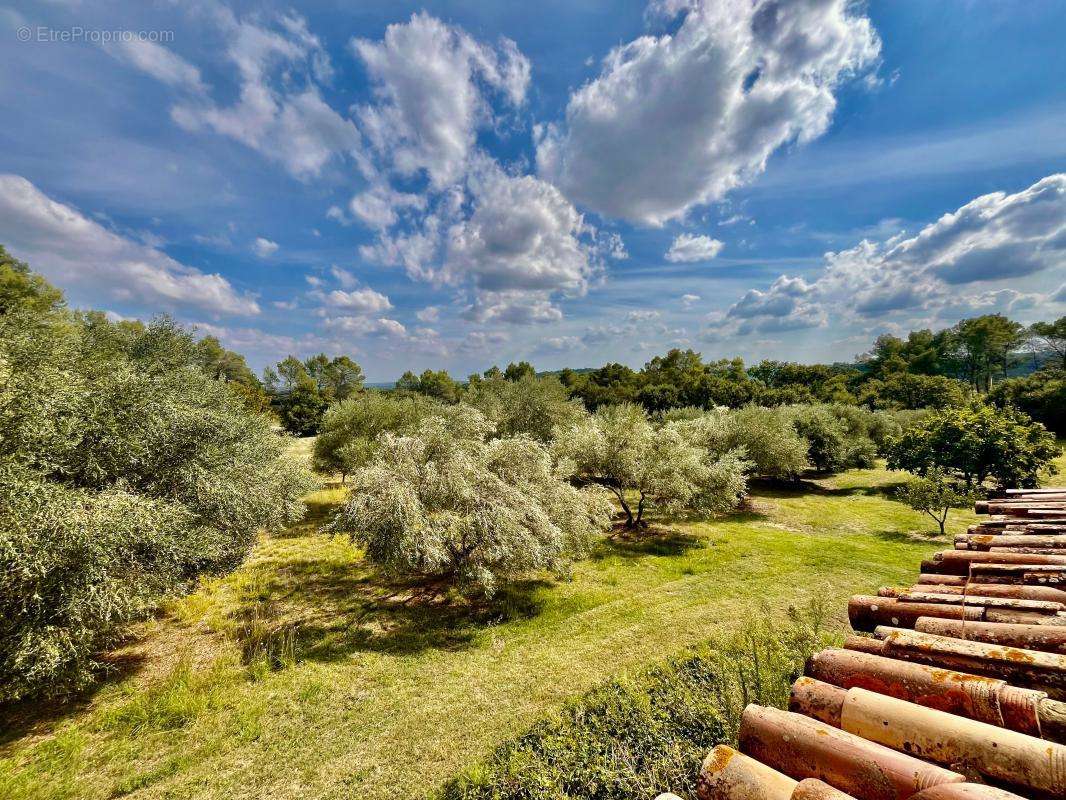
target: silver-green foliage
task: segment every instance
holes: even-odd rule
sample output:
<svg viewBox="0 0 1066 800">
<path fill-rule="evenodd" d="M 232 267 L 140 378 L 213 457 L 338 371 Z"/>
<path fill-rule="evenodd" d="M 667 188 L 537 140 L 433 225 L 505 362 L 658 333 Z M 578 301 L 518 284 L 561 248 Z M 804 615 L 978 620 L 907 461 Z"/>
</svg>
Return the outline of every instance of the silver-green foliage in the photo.
<svg viewBox="0 0 1066 800">
<path fill-rule="evenodd" d="M 580 401 L 570 399 L 569 390 L 555 377 L 538 378 L 531 375 L 526 375 L 517 380 L 507 380 L 501 377 L 481 379 L 471 383 L 464 398 L 464 402 L 476 408 L 495 424 L 497 436 L 527 435 L 544 443 L 551 441 L 557 428 L 567 428 L 588 415 Z"/>
<path fill-rule="evenodd" d="M 367 558 L 393 574 L 448 578 L 465 589 L 492 593 L 503 582 L 540 570 L 564 571 L 572 558 L 584 552 L 592 535 L 607 526 L 611 509 L 604 494 L 595 488 L 578 489 L 571 485 L 568 463 L 556 461 L 546 446 L 527 436 L 491 438 L 495 426 L 474 408 L 458 404 L 424 420 L 412 435 L 382 434 L 375 459 L 352 475 L 350 498 L 333 523 L 335 529 L 346 531 L 366 548 Z"/>
<path fill-rule="evenodd" d="M 793 478 L 808 469 L 808 443 L 795 430 L 785 409 L 748 406 L 737 410 L 711 411 L 698 418 L 700 424 L 693 430 L 700 444 L 712 452 L 725 453 L 735 450 L 742 450 L 749 465 L 751 475 L 770 478 Z"/>
<path fill-rule="evenodd" d="M 627 527 L 642 526 L 645 509 L 652 502 L 661 512 L 672 513 L 684 510 L 707 513 L 723 512 L 735 508 L 746 487 L 744 472 L 748 466 L 742 451 L 712 452 L 705 447 L 691 421 L 671 422 L 659 427 L 654 425 L 643 408 L 634 404 L 601 406 L 595 413 L 568 429 L 560 431 L 555 447 L 560 455 L 574 463 L 577 474 L 584 479 L 599 483 L 613 492 L 626 515 Z M 636 510 L 631 506 L 634 495 L 636 499 Z"/>
<path fill-rule="evenodd" d="M 403 394 L 368 391 L 347 398 L 330 406 L 323 418 L 313 451 L 315 469 L 324 472 L 337 472 L 345 476 L 371 461 L 378 448 L 378 437 L 383 433 L 411 433 L 425 417 L 439 410 L 442 406 L 436 400 L 420 394 Z"/>
<path fill-rule="evenodd" d="M 152 356 L 97 348 L 82 319 L 61 309 L 47 313 L 16 311 L 0 316 L 0 700 L 60 692 L 86 685 L 98 666 L 93 655 L 162 597 L 184 587 L 199 574 L 230 568 L 244 556 L 259 530 L 287 525 L 304 513 L 301 497 L 314 483 L 309 471 L 283 456 L 283 441 L 270 430 L 269 419 L 247 411 L 236 393 L 195 366 L 177 364 L 165 354 L 185 351 L 188 335 L 164 321 L 143 333 L 154 340 Z"/>
</svg>

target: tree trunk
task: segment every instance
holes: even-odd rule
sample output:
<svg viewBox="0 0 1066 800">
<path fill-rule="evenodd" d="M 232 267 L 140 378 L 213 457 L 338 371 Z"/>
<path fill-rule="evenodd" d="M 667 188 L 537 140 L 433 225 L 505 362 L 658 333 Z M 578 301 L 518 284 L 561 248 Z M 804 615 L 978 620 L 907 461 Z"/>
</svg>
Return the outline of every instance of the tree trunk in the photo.
<svg viewBox="0 0 1066 800">
<path fill-rule="evenodd" d="M 636 527 L 636 521 L 634 520 L 634 516 L 629 506 L 626 502 L 622 491 L 612 487 L 612 490 L 618 499 L 621 506 L 626 516 L 626 528 L 632 528 Z"/>
<path fill-rule="evenodd" d="M 642 518 L 645 506 L 645 496 L 644 492 L 641 492 L 640 499 L 638 505 L 638 511 L 634 528 L 635 527 L 639 527 L 643 525 L 643 521 Z"/>
</svg>

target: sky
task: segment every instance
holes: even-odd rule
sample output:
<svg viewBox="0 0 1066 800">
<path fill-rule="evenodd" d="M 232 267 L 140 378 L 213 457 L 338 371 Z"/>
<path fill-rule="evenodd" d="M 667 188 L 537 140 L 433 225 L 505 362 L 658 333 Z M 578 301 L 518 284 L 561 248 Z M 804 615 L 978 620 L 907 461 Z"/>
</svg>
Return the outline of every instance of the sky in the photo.
<svg viewBox="0 0 1066 800">
<path fill-rule="evenodd" d="M 292 354 L 352 354 L 373 381 L 390 381 L 407 369 L 445 368 L 458 377 L 523 358 L 541 369 L 642 363 L 672 347 L 695 348 L 709 358 L 850 361 L 880 334 L 949 326 L 965 316 L 1000 312 L 1025 323 L 1066 314 L 1066 4 L 1054 0 L 1008 3 L 912 0 L 707 0 L 483 2 L 296 2 L 0 0 L 0 243 L 63 289 L 72 306 L 104 309 L 117 319 L 168 314 L 244 354 L 256 370 Z"/>
</svg>

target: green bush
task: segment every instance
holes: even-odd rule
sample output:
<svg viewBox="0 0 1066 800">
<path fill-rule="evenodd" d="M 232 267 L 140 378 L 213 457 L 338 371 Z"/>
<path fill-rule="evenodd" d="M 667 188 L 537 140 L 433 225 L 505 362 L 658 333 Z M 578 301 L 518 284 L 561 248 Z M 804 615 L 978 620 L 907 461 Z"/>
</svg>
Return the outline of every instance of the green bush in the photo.
<svg viewBox="0 0 1066 800">
<path fill-rule="evenodd" d="M 873 466 L 876 455 L 876 447 L 868 435 L 862 412 L 843 405 L 831 406 L 813 405 L 789 407 L 788 412 L 795 430 L 808 444 L 808 457 L 813 466 L 820 472 L 835 472 L 850 468 Z"/>
<path fill-rule="evenodd" d="M 793 478 L 808 469 L 808 444 L 796 432 L 785 409 L 747 406 L 734 411 L 708 413 L 707 419 L 713 423 L 704 428 L 703 446 L 714 452 L 723 453 L 740 449 L 749 463 L 752 475 L 769 478 Z"/>
<path fill-rule="evenodd" d="M 120 636 L 126 624 L 148 612 L 163 596 L 181 590 L 202 573 L 226 570 L 241 561 L 259 530 L 293 523 L 304 511 L 300 498 L 313 484 L 309 471 L 283 456 L 284 442 L 271 431 L 268 418 L 249 412 L 237 394 L 185 358 L 194 351 L 190 335 L 165 320 L 131 333 L 121 348 L 87 325 L 85 318 L 66 311 L 23 308 L 0 316 L 0 701 L 67 691 L 86 685 L 100 666 L 93 655 Z"/>
<path fill-rule="evenodd" d="M 472 381 L 462 401 L 476 408 L 495 424 L 497 436 L 512 436 L 524 434 L 544 443 L 551 442 L 556 428 L 565 429 L 577 423 L 587 415 L 581 401 L 570 399 L 570 391 L 555 377 L 537 378 L 530 374 L 524 374 L 516 379 L 492 378 Z"/>
<path fill-rule="evenodd" d="M 1004 380 L 995 385 L 988 395 L 988 401 L 998 407 L 1003 408 L 1010 406 L 1015 407 L 1060 436 L 1066 436 L 1066 369 L 1046 367 L 1044 369 L 1025 377 Z"/>
<path fill-rule="evenodd" d="M 494 427 L 479 411 L 460 403 L 426 419 L 409 437 L 383 433 L 375 459 L 352 475 L 350 498 L 338 513 L 332 527 L 347 532 L 366 549 L 367 559 L 394 574 L 436 577 L 453 581 L 462 589 L 492 594 L 501 583 L 538 570 L 565 571 L 573 557 L 585 551 L 593 534 L 607 528 L 611 509 L 604 492 L 596 488 L 579 489 L 570 484 L 568 465 L 556 463 L 547 447 L 527 436 L 490 438 Z"/>
<path fill-rule="evenodd" d="M 906 470 L 922 476 L 933 468 L 939 468 L 965 482 L 968 487 L 979 486 L 990 478 L 1003 488 L 1037 486 L 1042 472 L 1054 473 L 1053 459 L 1061 453 L 1054 437 L 1040 424 L 1013 408 L 999 409 L 976 401 L 969 406 L 932 412 L 894 439 L 889 446 L 888 465 L 890 469 Z"/>
<path fill-rule="evenodd" d="M 745 632 L 721 637 L 689 653 L 632 677 L 613 680 L 566 707 L 560 714 L 536 724 L 526 733 L 498 747 L 485 761 L 452 780 L 438 793 L 437 800 L 627 800 L 652 797 L 667 790 L 695 800 L 695 784 L 701 762 L 712 747 L 722 742 L 735 744 L 741 711 L 749 703 L 786 707 L 791 684 L 802 672 L 804 661 L 812 651 L 831 642 L 820 607 L 814 605 L 800 611 L 790 610 L 788 620 L 775 624 L 767 613 L 755 619 Z"/>
</svg>

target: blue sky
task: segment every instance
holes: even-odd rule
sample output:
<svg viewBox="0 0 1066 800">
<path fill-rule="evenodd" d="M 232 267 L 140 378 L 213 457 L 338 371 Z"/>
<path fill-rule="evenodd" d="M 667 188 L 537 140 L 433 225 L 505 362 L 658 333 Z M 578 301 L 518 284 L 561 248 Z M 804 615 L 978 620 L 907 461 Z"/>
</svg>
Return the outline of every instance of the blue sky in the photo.
<svg viewBox="0 0 1066 800">
<path fill-rule="evenodd" d="M 374 380 L 391 380 L 404 370 L 445 367 L 458 376 L 524 357 L 543 369 L 621 361 L 635 366 L 673 346 L 692 347 L 711 357 L 849 360 L 881 333 L 950 325 L 963 316 L 1000 311 L 1025 322 L 1066 313 L 1066 5 L 1057 3 L 795 0 L 489 3 L 311 2 L 4 2 L 0 1 L 0 241 L 63 288 L 73 304 L 144 319 L 164 310 L 246 354 L 256 369 L 293 353 L 351 353 Z"/>
</svg>

